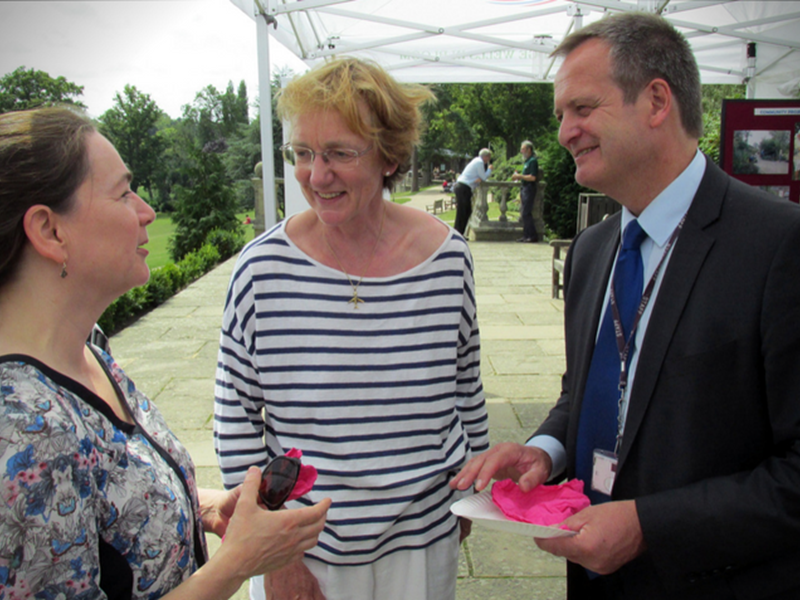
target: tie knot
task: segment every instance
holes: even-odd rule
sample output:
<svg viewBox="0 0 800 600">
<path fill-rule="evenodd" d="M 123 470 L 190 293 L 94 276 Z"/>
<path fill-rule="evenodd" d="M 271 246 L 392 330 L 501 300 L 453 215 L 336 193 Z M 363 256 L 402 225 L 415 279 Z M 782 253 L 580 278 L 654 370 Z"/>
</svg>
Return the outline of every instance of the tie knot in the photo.
<svg viewBox="0 0 800 600">
<path fill-rule="evenodd" d="M 647 236 L 646 232 L 641 227 L 636 219 L 633 219 L 627 226 L 623 235 L 622 250 L 637 250 Z"/>
</svg>

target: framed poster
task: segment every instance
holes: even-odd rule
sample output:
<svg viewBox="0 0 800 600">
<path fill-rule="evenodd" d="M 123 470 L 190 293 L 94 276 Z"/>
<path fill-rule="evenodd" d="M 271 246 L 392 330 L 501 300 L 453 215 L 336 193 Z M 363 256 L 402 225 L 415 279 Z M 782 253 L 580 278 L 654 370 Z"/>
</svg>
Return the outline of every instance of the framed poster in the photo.
<svg viewBox="0 0 800 600">
<path fill-rule="evenodd" d="M 748 184 L 758 187 L 789 201 L 800 203 L 800 100 L 723 100 L 721 117 L 720 166 L 730 175 Z"/>
</svg>

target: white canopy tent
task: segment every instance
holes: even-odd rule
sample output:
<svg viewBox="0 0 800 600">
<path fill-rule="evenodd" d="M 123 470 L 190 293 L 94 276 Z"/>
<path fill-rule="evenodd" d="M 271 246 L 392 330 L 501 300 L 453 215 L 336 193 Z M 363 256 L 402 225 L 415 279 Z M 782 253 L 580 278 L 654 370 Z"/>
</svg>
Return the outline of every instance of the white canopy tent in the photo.
<svg viewBox="0 0 800 600">
<path fill-rule="evenodd" d="M 326 0 L 230 0 L 257 22 L 262 140 L 270 137 L 270 84 L 269 38 L 273 38 L 310 66 L 336 55 L 352 55 L 375 60 L 400 80 L 426 83 L 485 82 L 552 82 L 559 65 L 548 55 L 568 33 L 614 12 L 640 10 L 659 13 L 672 22 L 690 41 L 699 65 L 703 83 L 747 83 L 749 98 L 778 98 L 795 95 L 800 87 L 800 1 L 688 0 Z M 274 225 L 274 171 L 271 160 L 263 160 L 266 226 Z M 289 196 L 295 196 L 287 186 L 287 214 L 291 214 Z M 271 144 L 261 144 L 267 153 Z"/>
</svg>

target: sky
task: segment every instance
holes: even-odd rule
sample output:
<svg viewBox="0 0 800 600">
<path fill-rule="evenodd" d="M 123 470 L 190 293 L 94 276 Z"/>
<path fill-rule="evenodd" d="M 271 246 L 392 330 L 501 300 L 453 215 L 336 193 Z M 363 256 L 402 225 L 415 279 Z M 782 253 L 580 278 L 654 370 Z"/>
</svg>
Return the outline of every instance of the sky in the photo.
<svg viewBox="0 0 800 600">
<path fill-rule="evenodd" d="M 0 0 L 0 77 L 22 66 L 46 72 L 54 78 L 60 76 L 85 88 L 81 98 L 90 116 L 98 117 L 113 106 L 114 96 L 128 84 L 149 95 L 161 109 L 174 118 L 181 117 L 183 105 L 191 103 L 200 90 L 211 84 L 223 93 L 231 80 L 236 91 L 241 80 L 246 82 L 251 104 L 258 95 L 258 79 L 256 23 L 228 0 L 89 0 L 80 1 Z M 273 69 L 288 67 L 299 73 L 305 70 L 304 64 L 275 40 L 270 39 L 270 62 Z"/>
</svg>

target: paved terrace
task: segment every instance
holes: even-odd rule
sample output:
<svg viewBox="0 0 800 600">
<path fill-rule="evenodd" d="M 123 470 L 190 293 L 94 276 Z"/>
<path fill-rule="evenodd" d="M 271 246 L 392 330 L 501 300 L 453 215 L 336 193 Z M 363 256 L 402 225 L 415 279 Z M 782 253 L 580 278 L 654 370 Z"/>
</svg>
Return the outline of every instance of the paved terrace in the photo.
<svg viewBox="0 0 800 600">
<path fill-rule="evenodd" d="M 545 244 L 520 244 L 512 242 L 471 242 L 477 285 L 478 312 L 482 342 L 482 375 L 487 397 L 491 442 L 524 441 L 543 418 L 557 397 L 564 365 L 562 300 L 551 300 L 551 249 Z M 222 489 L 212 442 L 214 379 L 223 302 L 235 259 L 232 258 L 111 339 L 112 354 L 140 388 L 154 400 L 175 432 L 190 451 L 197 466 L 199 485 Z M 565 598 L 565 562 L 540 551 L 530 537 L 497 532 L 475 525 L 461 552 L 457 600 L 556 600 Z M 423 208 L 439 193 L 420 193 L 411 203 Z M 247 585 L 240 589 L 235 600 L 248 600 Z M 212 552 L 219 546 L 215 536 L 208 536 Z"/>
</svg>

